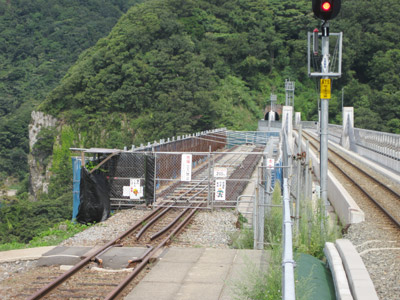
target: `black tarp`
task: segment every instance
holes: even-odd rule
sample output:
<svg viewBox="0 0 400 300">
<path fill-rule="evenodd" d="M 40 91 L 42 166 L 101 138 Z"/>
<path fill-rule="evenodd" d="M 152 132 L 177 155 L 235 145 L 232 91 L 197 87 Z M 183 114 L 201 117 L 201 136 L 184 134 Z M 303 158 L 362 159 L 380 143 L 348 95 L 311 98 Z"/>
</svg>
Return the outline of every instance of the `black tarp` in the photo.
<svg viewBox="0 0 400 300">
<path fill-rule="evenodd" d="M 154 155 L 146 155 L 146 162 L 145 183 L 145 197 L 146 205 L 152 204 L 154 201 L 154 187 L 155 183 L 154 181 L 155 163 L 155 159 Z"/>
<path fill-rule="evenodd" d="M 110 201 L 109 194 L 110 190 L 108 181 L 103 171 L 97 170 L 90 174 L 86 168 L 81 168 L 80 195 L 80 203 L 77 216 L 77 221 L 84 224 L 105 221 L 110 215 Z"/>
<path fill-rule="evenodd" d="M 144 188 L 144 195 L 141 201 L 145 200 L 146 205 L 152 204 L 154 201 L 154 188 L 155 156 L 151 154 L 137 152 L 133 153 L 125 152 L 113 157 L 101 167 L 107 170 L 107 175 L 109 179 L 110 189 L 110 199 L 123 199 L 127 197 L 122 195 L 123 187 L 130 185 L 130 178 L 141 178 L 141 184 Z M 131 200 L 132 203 L 138 200 Z M 124 201 L 124 203 L 129 203 L 129 201 Z"/>
</svg>

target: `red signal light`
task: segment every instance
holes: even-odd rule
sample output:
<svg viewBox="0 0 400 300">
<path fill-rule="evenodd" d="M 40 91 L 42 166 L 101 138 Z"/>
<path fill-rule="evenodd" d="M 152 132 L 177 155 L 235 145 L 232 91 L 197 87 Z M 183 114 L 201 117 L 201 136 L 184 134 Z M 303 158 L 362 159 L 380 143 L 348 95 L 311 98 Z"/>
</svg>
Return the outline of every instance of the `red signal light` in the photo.
<svg viewBox="0 0 400 300">
<path fill-rule="evenodd" d="M 340 11 L 341 5 L 341 0 L 312 0 L 312 8 L 315 16 L 320 19 L 327 21 L 333 19 L 337 16 Z"/>
<path fill-rule="evenodd" d="M 331 3 L 326 1 L 322 3 L 321 7 L 323 11 L 327 12 L 331 10 Z"/>
</svg>

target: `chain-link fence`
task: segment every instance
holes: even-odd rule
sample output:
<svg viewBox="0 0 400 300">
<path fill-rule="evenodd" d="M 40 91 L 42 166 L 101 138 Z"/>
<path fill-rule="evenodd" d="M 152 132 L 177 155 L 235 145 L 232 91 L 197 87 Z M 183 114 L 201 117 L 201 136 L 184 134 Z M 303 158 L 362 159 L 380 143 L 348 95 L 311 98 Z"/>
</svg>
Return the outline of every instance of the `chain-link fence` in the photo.
<svg viewBox="0 0 400 300">
<path fill-rule="evenodd" d="M 131 150 L 89 149 L 82 149 L 87 156 L 85 167 L 89 172 L 100 172 L 107 178 L 110 189 L 109 196 L 112 209 L 128 208 L 143 205 L 168 205 L 168 203 L 179 203 L 183 206 L 204 201 L 204 207 L 210 208 L 225 207 L 236 207 L 244 190 L 249 184 L 253 184 L 253 190 L 256 182 L 254 171 L 262 156 L 262 152 L 267 142 L 274 134 L 247 132 L 242 133 L 220 130 L 164 140 Z M 230 142 L 228 152 L 221 152 L 223 148 L 227 149 Z"/>
<path fill-rule="evenodd" d="M 239 197 L 247 185 L 254 180 L 252 176 L 255 169 L 261 156 L 262 148 L 251 145 L 234 147 L 228 152 L 202 152 L 176 152 L 172 153 L 164 152 L 159 152 L 155 153 L 156 159 L 156 201 L 155 205 L 163 206 L 172 203 L 177 203 L 183 206 L 201 202 L 205 204 L 203 207 L 211 208 L 222 207 L 236 207 Z"/>
</svg>

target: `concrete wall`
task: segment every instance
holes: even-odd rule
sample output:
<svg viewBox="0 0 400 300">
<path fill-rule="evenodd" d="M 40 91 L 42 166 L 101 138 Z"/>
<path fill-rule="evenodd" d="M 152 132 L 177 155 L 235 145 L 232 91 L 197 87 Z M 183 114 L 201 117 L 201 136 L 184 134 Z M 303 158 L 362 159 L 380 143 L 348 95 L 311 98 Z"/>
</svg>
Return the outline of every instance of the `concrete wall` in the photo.
<svg viewBox="0 0 400 300">
<path fill-rule="evenodd" d="M 361 222 L 365 220 L 364 212 L 360 208 L 351 196 L 347 191 L 335 177 L 332 173 L 328 171 L 328 180 L 327 187 L 328 199 L 334 208 L 336 213 L 340 220 L 343 225 L 357 223 Z M 310 156 L 312 160 L 314 173 L 319 181 L 320 177 L 320 164 L 319 159 L 316 154 L 312 151 L 310 151 Z M 303 140 L 302 145 L 303 150 L 307 149 Z M 296 139 L 297 141 L 297 132 L 294 132 Z"/>
</svg>

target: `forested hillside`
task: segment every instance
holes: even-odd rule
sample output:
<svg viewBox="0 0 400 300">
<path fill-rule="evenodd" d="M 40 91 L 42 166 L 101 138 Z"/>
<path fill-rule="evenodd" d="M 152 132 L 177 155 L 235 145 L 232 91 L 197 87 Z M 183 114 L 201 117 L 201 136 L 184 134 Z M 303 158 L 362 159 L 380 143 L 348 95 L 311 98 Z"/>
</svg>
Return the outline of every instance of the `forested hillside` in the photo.
<svg viewBox="0 0 400 300">
<path fill-rule="evenodd" d="M 71 179 L 68 147 L 101 147 L 120 148 L 124 146 L 223 126 L 238 130 L 254 129 L 272 92 L 278 95 L 278 102 L 284 103 L 284 81 L 289 78 L 296 82 L 295 111 L 301 111 L 303 120 L 318 120 L 318 97 L 316 81 L 307 77 L 307 32 L 321 25 L 313 15 L 310 0 L 147 0 L 129 9 L 107 35 L 108 31 L 125 8 L 137 1 L 108 1 L 106 8 L 103 1 L 52 1 L 51 5 L 41 1 L 0 1 L 0 20 L 6 29 L 0 35 L 4 67 L 0 71 L 0 100 L 2 104 L 0 166 L 3 177 L 13 174 L 26 175 L 27 131 L 29 113 L 38 102 L 38 109 L 59 119 L 63 125 L 61 132 L 45 130 L 33 151 L 46 154 L 46 160 L 53 160 L 52 177 L 48 195 L 42 195 L 45 206 L 35 205 L 30 212 L 32 216 L 39 213 L 57 198 L 64 205 L 69 198 Z M 355 127 L 400 133 L 400 2 L 396 0 L 380 1 L 358 0 L 343 0 L 341 14 L 330 24 L 331 32 L 344 31 L 343 77 L 334 81 L 329 113 L 330 123 L 339 123 L 341 119 L 341 93 L 344 89 L 344 106 L 355 106 Z M 18 237 L 15 226 L 17 219 L 0 224 L 4 237 Z M 17 210 L 8 206 L 8 215 L 13 216 Z M 63 215 L 59 208 L 51 213 L 59 217 Z M 83 50 L 97 42 L 91 49 Z"/>
<path fill-rule="evenodd" d="M 25 0 L 0 0 L 0 169 L 0 182 L 10 175 L 16 176 L 21 179 L 25 177 L 28 170 L 26 157 L 29 151 L 28 142 L 28 126 L 30 119 L 30 113 L 36 105 L 43 101 L 47 94 L 55 87 L 71 65 L 75 62 L 81 52 L 96 43 L 98 39 L 108 34 L 123 13 L 134 4 L 142 1 L 134 0 L 112 0 L 108 1 L 94 0 L 85 1 L 73 0 L 54 0 L 50 1 L 38 0 L 33 1 Z"/>
</svg>

